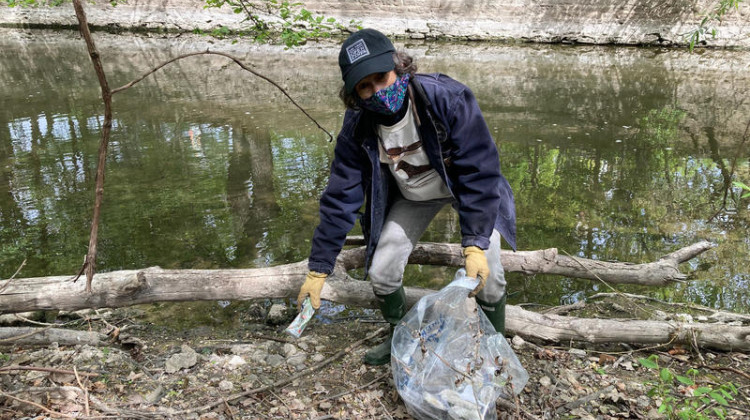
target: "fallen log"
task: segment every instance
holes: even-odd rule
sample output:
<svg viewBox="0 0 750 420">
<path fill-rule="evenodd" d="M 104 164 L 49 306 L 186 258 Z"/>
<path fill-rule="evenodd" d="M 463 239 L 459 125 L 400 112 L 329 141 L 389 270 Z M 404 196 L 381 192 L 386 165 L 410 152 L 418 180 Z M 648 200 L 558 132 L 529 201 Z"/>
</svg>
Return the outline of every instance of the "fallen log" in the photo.
<svg viewBox="0 0 750 420">
<path fill-rule="evenodd" d="M 296 297 L 307 270 L 306 260 L 296 263 L 258 269 L 166 270 L 157 267 L 97 274 L 91 293 L 85 293 L 85 285 L 66 276 L 15 279 L 0 283 L 6 289 L 0 296 L 0 311 L 7 313 L 43 310 L 76 310 L 85 308 L 118 307 L 163 301 L 243 300 Z M 636 344 L 675 343 L 696 344 L 702 347 L 724 350 L 750 351 L 750 327 L 732 327 L 714 324 L 685 324 L 665 322 L 588 319 L 539 314 L 513 306 L 508 306 L 508 330 L 525 338 L 559 342 L 576 341 L 596 343 L 621 342 Z M 550 250 L 520 253 L 504 252 L 503 256 L 506 269 L 510 271 L 560 273 L 575 267 L 589 267 L 580 273 L 615 284 L 626 270 L 646 284 L 660 284 L 685 278 L 680 272 L 675 273 L 677 264 L 713 247 L 710 243 L 702 242 L 677 251 L 653 263 L 633 264 L 602 262 L 560 256 Z M 322 290 L 323 299 L 354 306 L 376 308 L 377 302 L 368 282 L 357 281 L 346 275 L 347 270 L 361 267 L 364 249 L 360 247 L 342 252 L 332 275 Z M 419 244 L 409 262 L 459 266 L 463 264 L 459 245 L 439 244 Z M 406 288 L 407 300 L 409 307 L 432 290 L 417 288 Z M 652 275 L 657 271 L 663 276 L 659 278 Z M 668 266 L 674 267 L 668 270 L 656 270 Z M 534 265 L 529 262 L 542 259 Z"/>
<path fill-rule="evenodd" d="M 295 298 L 307 272 L 307 261 L 295 263 L 255 269 L 216 269 L 212 270 L 184 269 L 169 270 L 155 267 L 138 270 L 127 270 L 96 274 L 97 279 L 90 294 L 69 276 L 56 276 L 32 278 L 18 278 L 0 282 L 0 313 L 13 313 L 44 310 L 60 310 L 71 311 L 88 308 L 120 307 L 146 303 L 170 301 L 243 300 L 274 298 Z M 651 263 L 639 264 L 595 261 L 558 255 L 554 249 L 518 252 L 504 251 L 502 257 L 506 271 L 553 274 L 599 280 L 614 284 L 623 283 L 662 285 L 686 278 L 678 269 L 678 264 L 687 260 L 714 246 L 707 242 L 700 242 L 677 251 Z M 345 304 L 376 309 L 377 303 L 368 282 L 354 281 L 346 272 L 363 266 L 364 247 L 341 251 L 333 273 L 322 292 L 322 298 Z M 463 265 L 460 246 L 455 244 L 419 243 L 410 259 L 410 263 L 455 266 Z M 409 305 L 430 291 L 416 288 L 408 295 Z"/>
<path fill-rule="evenodd" d="M 96 332 L 88 331 L 81 331 L 59 328 L 6 327 L 0 327 L 0 346 L 7 345 L 22 345 L 45 346 L 55 342 L 60 345 L 69 346 L 81 345 L 85 344 L 93 346 L 97 346 L 111 344 L 111 339 L 107 335 Z"/>
<path fill-rule="evenodd" d="M 638 264 L 627 262 L 613 262 L 592 260 L 560 254 L 556 248 L 531 251 L 501 251 L 501 258 L 505 272 L 517 272 L 529 275 L 540 274 L 558 275 L 567 277 L 602 281 L 612 284 L 634 284 L 650 286 L 661 286 L 683 281 L 688 277 L 679 271 L 679 265 L 714 247 L 713 242 L 701 241 L 666 255 L 653 262 Z M 409 258 L 410 264 L 437 265 L 459 267 L 464 264 L 460 244 L 436 243 L 418 243 Z M 364 247 L 344 252 L 350 253 L 338 259 L 348 269 L 361 268 L 364 257 Z M 352 237 L 347 239 L 347 245 L 361 245 L 365 240 L 361 237 Z"/>
<path fill-rule="evenodd" d="M 725 351 L 733 351 L 746 352 L 750 351 L 750 327 L 731 326 L 713 323 L 689 323 L 677 322 L 580 318 L 531 312 L 516 306 L 509 305 L 506 310 L 507 323 L 506 328 L 508 332 L 517 334 L 523 337 L 558 343 L 566 343 L 571 341 L 591 343 L 627 343 L 643 345 L 654 345 L 671 343 Z"/>
</svg>

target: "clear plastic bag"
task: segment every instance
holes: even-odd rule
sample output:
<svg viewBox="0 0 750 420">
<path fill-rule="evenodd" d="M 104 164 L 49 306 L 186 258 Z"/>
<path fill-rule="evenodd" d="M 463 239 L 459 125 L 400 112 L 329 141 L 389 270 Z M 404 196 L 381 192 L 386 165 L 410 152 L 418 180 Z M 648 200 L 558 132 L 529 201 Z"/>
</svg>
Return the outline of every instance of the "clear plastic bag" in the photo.
<svg viewBox="0 0 750 420">
<path fill-rule="evenodd" d="M 528 374 L 503 336 L 495 331 L 493 326 L 473 299 L 468 298 L 468 294 L 477 284 L 476 280 L 465 276 L 465 271 L 460 269 L 451 283 L 438 292 L 423 297 L 404 317 L 394 330 L 391 363 L 396 387 L 410 414 L 418 419 L 434 419 L 493 420 L 497 418 L 495 404 L 498 397 L 509 398 L 520 392 L 528 381 Z"/>
</svg>

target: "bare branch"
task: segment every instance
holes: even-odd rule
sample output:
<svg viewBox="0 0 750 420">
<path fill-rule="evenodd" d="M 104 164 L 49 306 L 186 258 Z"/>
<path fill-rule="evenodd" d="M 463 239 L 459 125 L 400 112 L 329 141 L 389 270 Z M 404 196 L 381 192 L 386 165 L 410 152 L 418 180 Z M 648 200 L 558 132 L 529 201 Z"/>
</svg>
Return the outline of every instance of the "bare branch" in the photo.
<svg viewBox="0 0 750 420">
<path fill-rule="evenodd" d="M 79 22 L 79 30 L 85 41 L 101 88 L 105 111 L 98 156 L 95 192 L 95 201 L 91 225 L 88 250 L 82 269 L 85 269 L 87 279 L 86 292 L 91 294 L 91 285 L 96 268 L 96 260 L 99 222 L 103 197 L 103 193 L 106 157 L 112 123 L 112 107 L 111 92 L 104 71 L 100 56 L 95 44 L 88 26 L 87 19 L 81 0 L 73 0 L 76 16 Z"/>
<path fill-rule="evenodd" d="M 288 92 L 277 83 L 271 79 L 252 69 L 236 57 L 226 53 L 207 50 L 199 52 L 188 53 L 175 57 L 160 64 L 145 73 L 140 77 L 122 86 L 112 90 L 113 95 L 129 88 L 140 82 L 150 75 L 154 73 L 169 64 L 185 58 L 202 55 L 218 55 L 228 58 L 233 61 L 243 69 L 264 80 L 271 84 L 278 89 L 306 116 L 321 130 L 329 137 L 329 141 L 333 141 L 333 135 L 324 128 L 302 107 L 292 98 Z"/>
</svg>

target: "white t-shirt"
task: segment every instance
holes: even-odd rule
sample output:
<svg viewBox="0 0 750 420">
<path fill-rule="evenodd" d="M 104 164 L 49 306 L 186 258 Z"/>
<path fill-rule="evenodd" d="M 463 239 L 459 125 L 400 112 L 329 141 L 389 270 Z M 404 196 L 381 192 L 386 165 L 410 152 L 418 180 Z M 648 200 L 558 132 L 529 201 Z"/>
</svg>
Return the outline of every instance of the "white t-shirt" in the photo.
<svg viewBox="0 0 750 420">
<path fill-rule="evenodd" d="M 392 126 L 378 125 L 380 161 L 388 165 L 404 198 L 415 201 L 423 201 L 450 197 L 451 194 L 445 183 L 431 165 L 422 145 L 418 134 L 414 116 L 411 110 L 412 103 L 409 102 L 406 114 L 402 120 Z"/>
</svg>

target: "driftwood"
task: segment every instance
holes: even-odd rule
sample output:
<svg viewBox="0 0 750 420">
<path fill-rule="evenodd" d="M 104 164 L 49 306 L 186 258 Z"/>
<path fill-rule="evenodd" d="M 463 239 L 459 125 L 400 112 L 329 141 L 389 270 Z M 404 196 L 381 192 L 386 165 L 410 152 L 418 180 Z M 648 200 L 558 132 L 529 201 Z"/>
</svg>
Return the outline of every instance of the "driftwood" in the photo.
<svg viewBox="0 0 750 420">
<path fill-rule="evenodd" d="M 539 313 L 528 311 L 516 306 L 509 305 L 506 312 L 507 322 L 506 329 L 523 337 L 562 343 L 572 341 L 592 343 L 631 343 L 643 345 L 654 345 L 670 343 L 728 351 L 750 352 L 750 327 L 731 326 L 719 324 L 629 320 L 580 318 Z"/>
<path fill-rule="evenodd" d="M 202 270 L 187 269 L 165 270 L 158 267 L 96 274 L 97 283 L 89 294 L 67 276 L 31 278 L 18 278 L 0 283 L 5 290 L 0 296 L 0 313 L 8 313 L 45 310 L 75 310 L 87 308 L 119 307 L 164 301 L 239 300 L 296 297 L 307 271 L 306 260 L 295 263 L 265 268 L 247 269 L 224 269 Z M 614 284 L 628 283 L 656 285 L 682 280 L 685 276 L 678 271 L 678 264 L 712 247 L 709 242 L 701 242 L 677 251 L 655 262 L 640 264 L 595 261 L 558 255 L 554 249 L 516 252 L 503 251 L 502 258 L 506 271 L 529 273 L 559 274 L 571 277 L 592 278 Z M 368 283 L 351 279 L 345 271 L 362 267 L 364 247 L 341 251 L 332 277 L 327 281 L 322 293 L 324 299 L 360 307 L 377 308 L 377 303 Z M 463 266 L 460 245 L 420 242 L 410 257 L 409 263 L 455 266 Z M 414 288 L 407 294 L 409 305 L 430 291 Z"/>
<path fill-rule="evenodd" d="M 85 344 L 93 346 L 107 345 L 112 341 L 107 335 L 96 332 L 86 331 L 80 331 L 58 328 L 7 327 L 0 327 L 0 345 L 47 345 L 51 343 L 56 342 L 61 345 L 70 346 L 81 345 Z"/>
<path fill-rule="evenodd" d="M 13 279 L 0 284 L 6 291 L 0 295 L 0 311 L 5 313 L 44 310 L 76 310 L 85 308 L 118 307 L 163 301 L 242 300 L 296 297 L 307 271 L 306 261 L 258 269 L 166 270 L 159 267 L 97 274 L 91 294 L 85 293 L 85 286 L 65 276 Z M 702 347 L 724 350 L 750 351 L 750 327 L 733 327 L 714 324 L 688 324 L 658 321 L 637 321 L 586 319 L 534 313 L 514 306 L 508 306 L 508 331 L 526 338 L 558 342 L 578 341 L 595 343 L 624 342 L 637 344 L 674 343 L 693 344 Z M 610 283 L 623 283 L 625 272 L 630 272 L 642 284 L 662 284 L 684 278 L 677 270 L 677 265 L 712 247 L 710 243 L 702 242 L 677 251 L 655 262 L 643 264 L 601 262 L 569 257 L 562 257 L 552 250 L 517 252 L 504 251 L 502 256 L 506 270 L 513 271 L 573 275 L 581 271 L 581 277 L 593 278 Z M 361 267 L 363 247 L 342 251 L 333 274 L 323 288 L 321 298 L 353 306 L 376 308 L 377 304 L 369 283 L 352 279 L 345 271 Z M 463 262 L 458 245 L 419 243 L 409 261 L 413 263 L 461 266 Z M 432 291 L 419 288 L 406 288 L 408 306 Z M 584 272 L 580 267 L 589 267 Z"/>
</svg>

